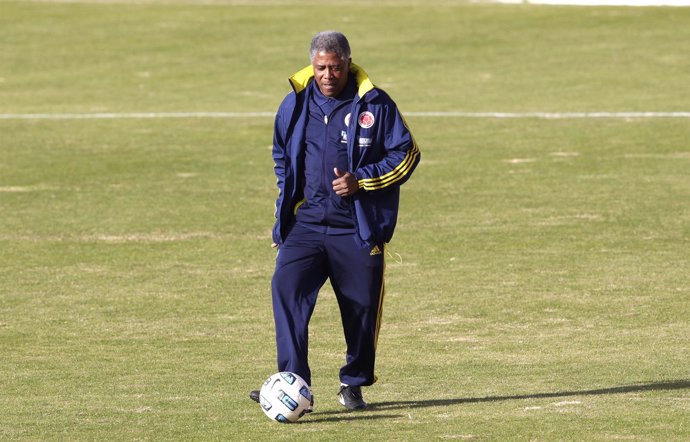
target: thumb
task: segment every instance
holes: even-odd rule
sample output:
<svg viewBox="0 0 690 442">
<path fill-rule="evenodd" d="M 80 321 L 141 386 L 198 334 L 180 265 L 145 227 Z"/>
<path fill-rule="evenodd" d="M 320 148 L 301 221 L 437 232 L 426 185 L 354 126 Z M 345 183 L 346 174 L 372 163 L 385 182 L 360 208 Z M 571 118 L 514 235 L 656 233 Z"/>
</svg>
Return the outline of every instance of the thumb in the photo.
<svg viewBox="0 0 690 442">
<path fill-rule="evenodd" d="M 343 174 L 336 166 L 334 169 L 335 176 L 338 178 L 342 177 L 343 175 Z"/>
</svg>

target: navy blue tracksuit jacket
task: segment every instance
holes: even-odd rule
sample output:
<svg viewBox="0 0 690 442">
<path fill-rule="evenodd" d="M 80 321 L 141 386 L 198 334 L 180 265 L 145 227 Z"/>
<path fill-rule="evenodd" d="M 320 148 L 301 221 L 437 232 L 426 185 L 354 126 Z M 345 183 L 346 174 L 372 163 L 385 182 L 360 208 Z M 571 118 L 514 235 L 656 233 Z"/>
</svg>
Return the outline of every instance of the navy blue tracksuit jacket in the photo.
<svg viewBox="0 0 690 442">
<path fill-rule="evenodd" d="M 363 248 L 390 242 L 397 220 L 399 200 L 399 186 L 408 180 L 420 160 L 420 153 L 415 141 L 396 105 L 384 91 L 375 87 L 369 79 L 365 71 L 355 64 L 351 63 L 350 75 L 355 79 L 357 91 L 349 109 L 350 118 L 345 130 L 348 166 L 346 170 L 354 174 L 358 179 L 360 190 L 351 198 L 356 233 L 355 238 Z M 273 242 L 281 245 L 295 220 L 296 208 L 303 203 L 305 197 L 302 180 L 304 176 L 303 161 L 308 110 L 312 89 L 308 87 L 314 75 L 312 66 L 308 66 L 291 77 L 290 82 L 294 90 L 286 96 L 279 108 L 275 121 L 273 149 L 274 170 L 278 181 L 279 195 L 276 202 L 276 221 L 273 231 Z"/>
</svg>

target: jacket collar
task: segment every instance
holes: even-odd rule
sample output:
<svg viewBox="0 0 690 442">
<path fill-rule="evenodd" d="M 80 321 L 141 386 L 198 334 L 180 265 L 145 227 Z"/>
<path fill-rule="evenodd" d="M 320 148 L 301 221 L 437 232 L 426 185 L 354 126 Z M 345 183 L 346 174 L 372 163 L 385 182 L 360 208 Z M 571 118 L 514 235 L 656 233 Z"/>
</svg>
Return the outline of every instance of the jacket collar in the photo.
<svg viewBox="0 0 690 442">
<path fill-rule="evenodd" d="M 374 85 L 369 78 L 367 73 L 359 66 L 354 63 L 350 63 L 350 73 L 354 75 L 358 90 L 358 96 L 363 97 L 367 93 L 374 89 Z M 314 76 L 313 66 L 309 65 L 288 78 L 292 87 L 297 94 L 305 90 L 307 86 Z"/>
</svg>

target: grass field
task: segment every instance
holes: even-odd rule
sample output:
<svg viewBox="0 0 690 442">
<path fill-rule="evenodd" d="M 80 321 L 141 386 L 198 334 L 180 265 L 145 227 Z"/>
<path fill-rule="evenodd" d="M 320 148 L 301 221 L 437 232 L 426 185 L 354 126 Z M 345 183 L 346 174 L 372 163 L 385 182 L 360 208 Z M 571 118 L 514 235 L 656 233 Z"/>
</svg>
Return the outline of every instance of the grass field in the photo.
<svg viewBox="0 0 690 442">
<path fill-rule="evenodd" d="M 408 117 L 424 157 L 415 175 L 403 188 L 401 217 L 388 262 L 384 321 L 379 342 L 378 383 L 364 392 L 372 407 L 361 413 L 346 413 L 337 402 L 337 374 L 345 351 L 336 301 L 329 288 L 323 290 L 311 325 L 311 353 L 317 409 L 297 425 L 272 424 L 246 395 L 276 369 L 269 285 L 276 251 L 270 248 L 275 191 L 270 152 L 272 117 L 199 118 L 21 119 L 16 114 L 171 112 L 273 112 L 289 89 L 286 77 L 307 63 L 308 41 L 316 31 L 335 27 L 349 35 L 354 57 L 406 112 L 690 112 L 690 9 L 505 6 L 444 1 L 326 2 L 180 2 L 0 2 L 0 440 L 356 440 L 389 441 L 465 439 L 493 440 L 688 440 L 690 425 L 690 118 L 576 118 L 572 119 Z"/>
</svg>

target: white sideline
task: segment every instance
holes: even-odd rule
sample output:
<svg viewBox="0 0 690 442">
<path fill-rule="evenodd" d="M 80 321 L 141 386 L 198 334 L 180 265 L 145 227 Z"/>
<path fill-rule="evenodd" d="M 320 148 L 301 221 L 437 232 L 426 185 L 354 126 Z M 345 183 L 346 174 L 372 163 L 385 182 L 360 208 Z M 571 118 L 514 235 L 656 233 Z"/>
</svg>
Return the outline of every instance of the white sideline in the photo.
<svg viewBox="0 0 690 442">
<path fill-rule="evenodd" d="M 632 118 L 690 118 L 690 112 L 524 112 L 520 113 L 500 112 L 413 112 L 407 113 L 403 112 L 405 116 L 428 117 L 452 117 L 475 118 L 495 118 L 500 119 L 523 118 L 552 119 L 569 119 L 592 118 L 621 118 L 625 119 Z"/>
<path fill-rule="evenodd" d="M 10 120 L 14 119 L 25 120 L 47 120 L 88 119 L 148 119 L 171 118 L 242 118 L 273 117 L 276 113 L 266 112 L 138 112 L 128 113 L 48 113 L 26 114 L 0 114 L 0 119 Z"/>
<path fill-rule="evenodd" d="M 402 112 L 407 117 L 445 117 L 468 118 L 507 119 L 529 118 L 538 119 L 570 119 L 603 118 L 623 119 L 646 118 L 690 118 L 690 112 L 459 112 L 451 111 L 447 112 Z M 102 119 L 155 119 L 178 118 L 273 118 L 276 114 L 272 112 L 135 112 L 133 113 L 42 113 L 0 114 L 0 120 L 79 120 Z"/>
<path fill-rule="evenodd" d="M 690 6 L 690 0 L 474 0 L 475 4 L 485 2 L 492 3 L 515 4 L 553 5 L 588 6 L 610 6 L 655 7 L 679 7 Z"/>
</svg>

